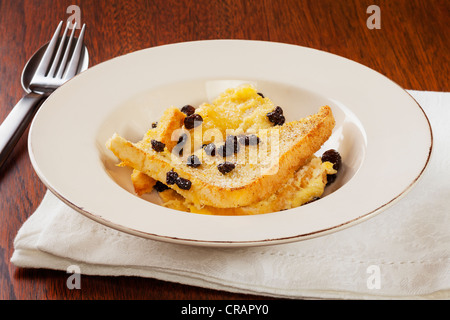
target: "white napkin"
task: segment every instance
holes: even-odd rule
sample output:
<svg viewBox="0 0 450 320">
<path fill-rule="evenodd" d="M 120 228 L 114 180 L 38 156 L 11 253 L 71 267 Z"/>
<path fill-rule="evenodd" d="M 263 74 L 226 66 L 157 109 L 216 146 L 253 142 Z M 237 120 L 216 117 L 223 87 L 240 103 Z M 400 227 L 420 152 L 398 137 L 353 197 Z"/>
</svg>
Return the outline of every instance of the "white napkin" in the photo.
<svg viewBox="0 0 450 320">
<path fill-rule="evenodd" d="M 428 169 L 415 187 L 397 204 L 371 219 L 355 226 L 326 236 L 299 242 L 281 245 L 246 248 L 210 248 L 185 246 L 144 239 L 113 230 L 94 222 L 69 208 L 48 191 L 38 209 L 31 215 L 18 232 L 14 244 L 15 250 L 10 261 L 18 267 L 55 269 L 67 271 L 70 266 L 76 266 L 81 274 L 92 275 L 135 276 L 148 277 L 190 285 L 235 292 L 286 298 L 397 299 L 414 298 L 450 299 L 450 176 L 448 172 L 450 155 L 450 93 L 408 91 L 419 102 L 429 117 L 434 131 L 434 152 Z"/>
</svg>

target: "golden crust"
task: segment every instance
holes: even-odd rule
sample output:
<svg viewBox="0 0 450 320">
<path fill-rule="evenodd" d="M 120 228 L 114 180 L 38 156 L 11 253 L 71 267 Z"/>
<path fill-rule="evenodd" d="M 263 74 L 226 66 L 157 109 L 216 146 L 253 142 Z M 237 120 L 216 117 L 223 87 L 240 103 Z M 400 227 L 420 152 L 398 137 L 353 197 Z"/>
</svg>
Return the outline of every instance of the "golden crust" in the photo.
<svg viewBox="0 0 450 320">
<path fill-rule="evenodd" d="M 133 169 L 133 171 L 131 175 L 131 180 L 133 184 L 135 192 L 139 197 L 143 194 L 151 192 L 156 183 L 156 180 L 155 180 L 149 176 L 139 170 Z"/>
<path fill-rule="evenodd" d="M 173 132 L 178 129 L 182 128 L 185 117 L 185 114 L 181 112 L 178 108 L 170 107 L 164 113 L 157 125 L 156 132 L 157 139 L 165 144 L 167 149 L 172 152 L 173 147 L 177 144 L 178 140 L 172 137 Z"/>
</svg>

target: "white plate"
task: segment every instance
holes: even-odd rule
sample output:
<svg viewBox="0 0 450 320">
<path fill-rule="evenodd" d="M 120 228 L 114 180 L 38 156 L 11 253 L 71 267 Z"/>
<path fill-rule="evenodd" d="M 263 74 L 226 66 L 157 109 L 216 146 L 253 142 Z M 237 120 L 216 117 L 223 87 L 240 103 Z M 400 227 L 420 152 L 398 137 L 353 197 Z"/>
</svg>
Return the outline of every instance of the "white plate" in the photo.
<svg viewBox="0 0 450 320">
<path fill-rule="evenodd" d="M 432 134 L 429 122 L 420 106 L 400 87 L 382 75 L 362 65 L 341 57 L 309 48 L 270 42 L 235 40 L 216 40 L 188 42 L 151 48 L 113 59 L 87 70 L 54 92 L 41 107 L 32 124 L 29 136 L 29 153 L 36 172 L 49 189 L 70 206 L 86 216 L 107 226 L 146 238 L 195 245 L 220 246 L 243 246 L 275 244 L 306 239 L 334 232 L 370 218 L 400 199 L 418 180 L 428 163 L 432 147 Z M 320 200 L 298 208 L 280 212 L 251 216 L 214 216 L 186 213 L 165 208 L 153 203 L 157 199 L 152 195 L 144 199 L 133 195 L 128 169 L 114 167 L 118 160 L 104 145 L 114 131 L 133 141 L 137 141 L 168 106 L 196 105 L 211 98 L 219 91 L 240 81 L 247 81 L 256 84 L 259 90 L 283 108 L 288 121 L 317 112 L 320 106 L 327 104 L 331 106 L 336 119 L 334 134 L 318 154 L 329 148 L 335 148 L 341 153 L 344 165 L 338 179 L 327 191 L 327 195 Z"/>
</svg>

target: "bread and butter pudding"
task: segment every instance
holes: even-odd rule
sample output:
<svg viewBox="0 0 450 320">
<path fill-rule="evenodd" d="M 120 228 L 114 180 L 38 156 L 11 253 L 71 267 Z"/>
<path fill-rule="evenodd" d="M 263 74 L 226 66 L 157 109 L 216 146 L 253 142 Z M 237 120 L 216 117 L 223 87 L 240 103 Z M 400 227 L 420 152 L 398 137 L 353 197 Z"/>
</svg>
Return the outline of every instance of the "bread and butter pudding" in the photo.
<svg viewBox="0 0 450 320">
<path fill-rule="evenodd" d="M 133 143 L 115 133 L 107 143 L 107 147 L 121 160 L 120 165 L 134 168 L 131 177 L 136 193 L 140 195 L 156 190 L 159 194 L 163 205 L 170 208 L 195 213 L 222 215 L 243 215 L 267 213 L 293 208 L 320 198 L 330 178 L 335 177 L 341 161 L 338 153 L 332 149 L 323 159 L 314 155 L 331 135 L 335 122 L 330 106 L 322 106 L 316 114 L 296 121 L 286 122 L 282 109 L 250 85 L 244 85 L 226 90 L 210 103 L 204 103 L 195 108 L 189 104 L 181 108 L 171 107 L 166 110 L 161 118 L 150 128 L 141 141 Z"/>
</svg>

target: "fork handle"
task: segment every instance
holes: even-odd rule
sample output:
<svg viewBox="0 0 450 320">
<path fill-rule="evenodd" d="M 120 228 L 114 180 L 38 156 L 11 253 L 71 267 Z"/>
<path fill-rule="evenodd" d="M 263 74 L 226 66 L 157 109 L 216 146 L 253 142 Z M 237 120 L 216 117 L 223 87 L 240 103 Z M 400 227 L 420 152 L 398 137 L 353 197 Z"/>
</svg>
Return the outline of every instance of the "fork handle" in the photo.
<svg viewBox="0 0 450 320">
<path fill-rule="evenodd" d="M 42 102 L 46 99 L 47 95 L 38 94 L 31 92 L 22 98 L 16 105 L 0 126 L 0 168 L 1 168 L 28 126 Z"/>
</svg>

